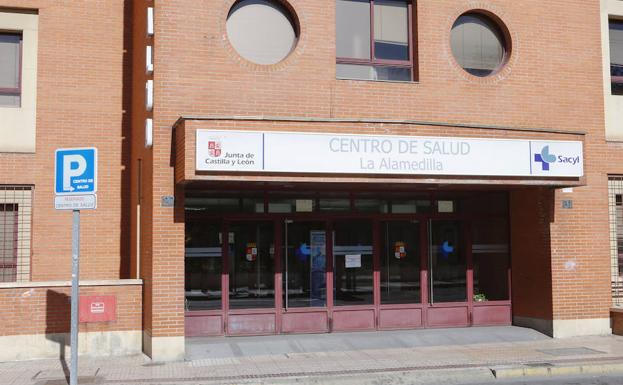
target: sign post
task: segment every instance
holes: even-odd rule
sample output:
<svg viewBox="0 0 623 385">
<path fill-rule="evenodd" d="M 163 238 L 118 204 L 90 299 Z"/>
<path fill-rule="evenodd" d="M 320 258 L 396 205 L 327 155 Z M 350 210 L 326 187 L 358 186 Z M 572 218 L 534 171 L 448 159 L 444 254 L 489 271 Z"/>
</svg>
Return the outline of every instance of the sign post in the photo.
<svg viewBox="0 0 623 385">
<path fill-rule="evenodd" d="M 71 335 L 70 340 L 71 352 L 70 385 L 78 385 L 78 336 L 79 320 L 78 322 L 79 303 L 78 299 L 79 295 L 79 256 L 80 234 L 80 210 L 73 210 L 72 237 L 72 276 L 71 299 Z"/>
<path fill-rule="evenodd" d="M 80 240 L 80 210 L 96 209 L 97 197 L 97 148 L 79 148 L 75 149 L 57 149 L 55 155 L 55 210 L 72 210 L 72 277 L 71 300 L 71 336 L 70 340 L 71 348 L 70 385 L 78 385 L 78 337 L 79 315 L 79 262 Z"/>
</svg>

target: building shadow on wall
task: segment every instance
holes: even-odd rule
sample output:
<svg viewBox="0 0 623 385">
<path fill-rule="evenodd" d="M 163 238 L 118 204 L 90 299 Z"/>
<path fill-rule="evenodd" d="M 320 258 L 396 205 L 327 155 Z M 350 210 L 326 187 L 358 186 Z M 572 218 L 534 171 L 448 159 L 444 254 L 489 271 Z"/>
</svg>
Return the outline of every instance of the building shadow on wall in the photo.
<svg viewBox="0 0 623 385">
<path fill-rule="evenodd" d="M 131 276 L 131 216 L 130 214 L 133 209 L 131 202 L 131 186 L 132 180 L 131 176 L 132 162 L 131 156 L 132 136 L 132 64 L 133 58 L 132 51 L 132 31 L 133 1 L 124 1 L 123 31 L 123 49 L 122 72 L 123 85 L 122 94 L 122 110 L 121 133 L 122 139 L 120 151 L 121 155 L 120 213 L 120 224 L 121 228 L 120 237 L 120 249 L 119 274 L 121 279 L 136 278 Z"/>
<path fill-rule="evenodd" d="M 46 339 L 58 344 L 59 354 L 58 356 L 62 367 L 65 379 L 69 384 L 70 374 L 66 352 L 70 342 L 71 297 L 67 294 L 50 289 L 46 291 Z"/>
</svg>

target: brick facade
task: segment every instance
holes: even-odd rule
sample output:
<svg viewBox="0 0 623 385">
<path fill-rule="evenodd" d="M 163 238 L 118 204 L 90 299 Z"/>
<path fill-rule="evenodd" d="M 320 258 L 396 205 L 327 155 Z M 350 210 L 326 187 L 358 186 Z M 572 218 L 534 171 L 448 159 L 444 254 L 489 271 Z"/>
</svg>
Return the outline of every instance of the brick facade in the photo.
<svg viewBox="0 0 623 385">
<path fill-rule="evenodd" d="M 437 178 L 439 184 L 508 186 L 511 212 L 513 311 L 518 320 L 551 323 L 549 333 L 556 335 L 556 321 L 609 318 L 610 280 L 607 173 L 621 173 L 621 145 L 605 141 L 599 3 L 585 1 L 419 0 L 416 7 L 417 81 L 408 83 L 339 80 L 335 78 L 335 1 L 287 0 L 300 22 L 300 40 L 291 55 L 278 65 L 258 66 L 239 57 L 226 38 L 225 20 L 234 0 L 179 0 L 80 2 L 59 2 L 47 0 L 0 0 L 0 6 L 38 9 L 39 17 L 38 108 L 36 154 L 0 154 L 0 184 L 34 184 L 32 281 L 68 280 L 70 272 L 70 214 L 53 210 L 52 155 L 57 147 L 92 146 L 99 147 L 99 210 L 82 214 L 82 279 L 143 278 L 141 323 L 131 309 L 123 329 L 144 330 L 148 346 L 157 338 L 184 338 L 184 183 L 209 179 L 194 174 L 194 132 L 197 128 L 361 133 L 496 138 L 521 138 L 583 141 L 585 152 L 585 176 L 577 180 L 557 180 L 544 187 L 539 180 Z M 451 26 L 460 13 L 479 8 L 497 15 L 509 29 L 513 48 L 507 66 L 493 77 L 480 79 L 468 75 L 455 64 L 449 45 Z M 303 182 L 423 183 L 424 178 L 364 178 L 276 176 L 238 178 L 225 176 L 221 179 Z M 145 80 L 154 79 L 154 113 L 144 112 Z M 153 148 L 144 148 L 144 121 L 151 116 L 154 123 Z M 146 36 L 146 9 L 149 5 L 155 8 L 155 37 Z M 145 74 L 145 45 L 154 45 L 154 75 Z M 0 308 L 14 303 L 19 291 L 0 289 Z M 135 304 L 140 298 L 133 288 L 132 292 L 118 291 L 120 303 Z M 175 195 L 175 207 L 161 207 L 162 196 Z M 214 117 L 206 120 L 188 119 L 173 127 L 181 116 Z M 572 210 L 562 210 L 562 199 L 573 199 Z M 265 120 L 239 120 L 233 116 L 263 116 Z M 551 186 L 575 185 L 571 194 Z M 39 307 L 45 301 L 42 289 L 36 289 Z M 297 117 L 290 121 L 276 121 L 270 117 Z M 17 334 L 21 320 L 16 318 L 12 331 Z"/>
<path fill-rule="evenodd" d="M 99 149 L 99 181 L 98 210 L 82 213 L 81 270 L 83 279 L 116 279 L 129 277 L 129 217 L 123 214 L 129 210 L 129 104 L 129 96 L 124 94 L 124 80 L 129 77 L 130 51 L 125 33 L 131 12 L 123 1 L 90 3 L 82 2 L 60 3 L 53 1 L 10 1 L 2 0 L 0 7 L 37 9 L 39 16 L 38 79 L 37 89 L 38 101 L 36 152 L 32 154 L 0 153 L 0 184 L 17 184 L 34 185 L 32 271 L 32 281 L 65 280 L 70 277 L 71 263 L 71 213 L 55 211 L 53 205 L 54 152 L 56 148 L 94 146 Z"/>
<path fill-rule="evenodd" d="M 585 147 L 585 176 L 570 195 L 557 190 L 528 188 L 512 193 L 511 206 L 515 316 L 548 320 L 607 319 L 610 305 L 606 170 L 609 160 L 605 139 L 600 44 L 599 4 L 579 1 L 529 2 L 491 1 L 417 1 L 417 83 L 405 83 L 335 80 L 335 29 L 334 1 L 288 1 L 300 19 L 301 35 L 295 51 L 283 62 L 270 66 L 259 66 L 239 57 L 226 39 L 225 19 L 234 0 L 156 2 L 154 142 L 154 203 L 164 194 L 174 194 L 171 127 L 180 116 L 245 116 L 362 119 L 385 119 L 448 123 L 450 128 L 411 124 L 355 124 L 254 121 L 187 121 L 180 129 L 185 130 L 185 170 L 177 170 L 180 180 L 194 180 L 194 128 L 239 129 L 422 135 L 563 139 L 583 140 Z M 472 9 L 482 9 L 498 15 L 510 31 L 514 50 L 505 69 L 491 78 L 479 79 L 468 75 L 455 64 L 448 43 L 451 26 L 458 15 Z M 162 227 L 154 225 L 154 250 L 166 250 L 167 264 L 174 253 L 181 262 L 181 239 L 183 230 L 171 209 L 154 209 L 160 220 L 169 219 Z M 315 178 L 247 177 L 238 179 L 308 181 Z M 173 292 L 182 292 L 183 276 L 166 282 Z M 469 129 L 457 126 L 468 124 L 503 127 L 498 130 Z M 561 210 L 562 198 L 574 201 L 573 210 Z M 385 178 L 356 178 L 361 182 L 389 182 Z M 179 317 L 179 310 L 168 308 L 168 301 L 162 305 L 170 310 L 169 316 Z M 545 133 L 516 131 L 527 128 L 544 129 Z M 165 330 L 182 335 L 181 328 Z M 178 168 L 183 161 L 176 157 Z"/>
</svg>

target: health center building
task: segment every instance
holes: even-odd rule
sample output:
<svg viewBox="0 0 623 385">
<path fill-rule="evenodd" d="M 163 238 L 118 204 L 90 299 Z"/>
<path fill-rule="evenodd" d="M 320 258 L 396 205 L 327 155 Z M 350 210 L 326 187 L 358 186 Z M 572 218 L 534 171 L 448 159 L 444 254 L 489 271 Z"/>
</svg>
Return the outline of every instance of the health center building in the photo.
<svg viewBox="0 0 623 385">
<path fill-rule="evenodd" d="M 54 210 L 53 173 L 48 168 L 57 147 L 97 147 L 99 156 L 98 209 L 83 212 L 81 255 L 81 351 L 85 354 L 124 354 L 143 351 L 158 361 L 183 359 L 186 338 L 504 325 L 528 326 L 556 338 L 610 333 L 623 329 L 617 307 L 623 288 L 619 264 L 619 244 L 623 245 L 623 122 L 623 87 L 623 8 L 618 0 L 591 1 L 423 0 L 169 0 L 68 3 L 0 0 L 0 50 L 12 52 L 16 68 L 0 72 L 0 81 L 16 83 L 0 92 L 0 149 L 0 242 L 0 309 L 0 346 L 14 346 L 1 359 L 54 356 L 67 338 L 70 267 L 70 213 Z"/>
</svg>

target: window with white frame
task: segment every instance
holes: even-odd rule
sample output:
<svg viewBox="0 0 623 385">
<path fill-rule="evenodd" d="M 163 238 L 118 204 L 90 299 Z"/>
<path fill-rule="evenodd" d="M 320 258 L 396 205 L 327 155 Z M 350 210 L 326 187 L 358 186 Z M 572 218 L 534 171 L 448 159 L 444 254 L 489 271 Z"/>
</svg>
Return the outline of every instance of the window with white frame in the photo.
<svg viewBox="0 0 623 385">
<path fill-rule="evenodd" d="M 21 103 L 21 81 L 22 41 L 22 36 L 21 32 L 0 32 L 0 106 L 20 107 Z"/>
<path fill-rule="evenodd" d="M 0 9 L 0 152 L 21 153 L 34 153 L 36 149 L 37 97 L 38 37 L 38 11 L 25 9 Z"/>
</svg>

